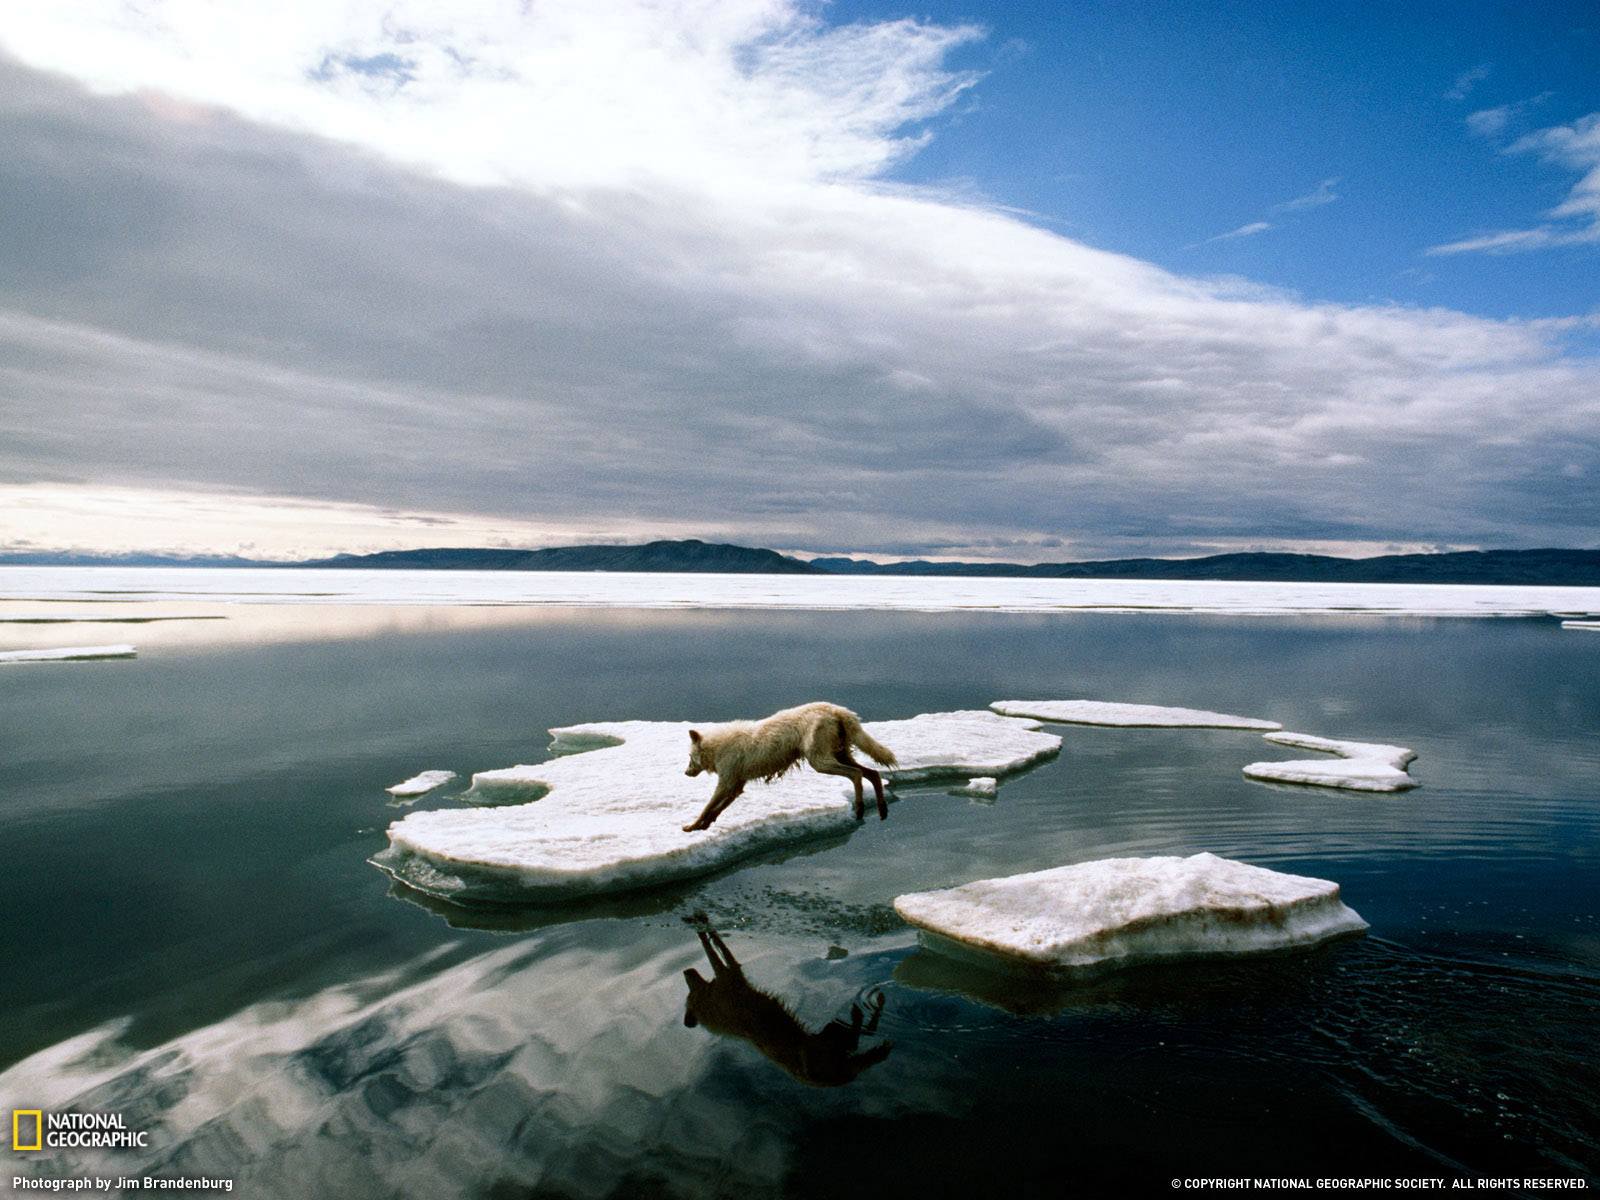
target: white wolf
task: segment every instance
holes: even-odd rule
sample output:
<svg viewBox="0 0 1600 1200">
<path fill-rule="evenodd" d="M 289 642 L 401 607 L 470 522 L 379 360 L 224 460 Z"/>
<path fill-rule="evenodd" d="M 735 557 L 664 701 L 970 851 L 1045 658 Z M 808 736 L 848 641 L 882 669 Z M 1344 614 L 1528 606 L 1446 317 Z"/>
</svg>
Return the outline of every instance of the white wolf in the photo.
<svg viewBox="0 0 1600 1200">
<path fill-rule="evenodd" d="M 850 778 L 855 788 L 854 814 L 857 820 L 864 818 L 863 778 L 872 781 L 880 820 L 888 816 L 880 772 L 856 762 L 849 753 L 852 746 L 862 749 L 881 765 L 896 766 L 895 755 L 868 735 L 856 714 L 835 704 L 816 702 L 778 712 L 760 722 L 741 721 L 719 726 L 705 733 L 690 729 L 690 760 L 685 773 L 692 777 L 706 770 L 720 777 L 711 799 L 695 822 L 682 828 L 687 832 L 706 829 L 741 793 L 747 783 L 757 780 L 772 780 L 805 761 L 820 773 Z"/>
</svg>

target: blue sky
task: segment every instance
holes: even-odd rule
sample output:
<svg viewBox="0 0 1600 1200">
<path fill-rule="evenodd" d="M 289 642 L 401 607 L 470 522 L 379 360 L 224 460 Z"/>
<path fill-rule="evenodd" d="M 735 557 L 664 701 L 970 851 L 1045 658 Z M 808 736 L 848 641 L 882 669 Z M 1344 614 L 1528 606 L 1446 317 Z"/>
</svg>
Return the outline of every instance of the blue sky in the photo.
<svg viewBox="0 0 1600 1200">
<path fill-rule="evenodd" d="M 14 13 L 0 33 L 0 549 L 232 553 L 285 558 L 424 545 L 545 545 L 695 536 L 804 552 L 1039 561 L 1276 548 L 1356 554 L 1439 548 L 1594 544 L 1600 415 L 1600 19 L 1578 4 L 867 3 L 796 0 L 284 0 L 276 5 L 78 0 Z"/>
<path fill-rule="evenodd" d="M 1531 255 L 1429 254 L 1430 249 L 1490 232 L 1530 227 L 1565 198 L 1582 173 L 1513 147 L 1525 135 L 1600 112 L 1600 10 L 1585 3 L 1192 3 L 1153 0 L 1040 5 L 924 3 L 911 10 L 944 24 L 977 24 L 989 31 L 950 60 L 983 77 L 933 128 L 935 137 L 893 177 L 921 184 L 967 186 L 1070 236 L 1184 273 L 1235 274 L 1316 300 L 1443 306 L 1496 317 L 1547 317 L 1592 312 L 1600 300 L 1594 242 Z M 834 19 L 884 19 L 906 12 L 898 6 L 845 0 L 829 9 Z"/>
</svg>

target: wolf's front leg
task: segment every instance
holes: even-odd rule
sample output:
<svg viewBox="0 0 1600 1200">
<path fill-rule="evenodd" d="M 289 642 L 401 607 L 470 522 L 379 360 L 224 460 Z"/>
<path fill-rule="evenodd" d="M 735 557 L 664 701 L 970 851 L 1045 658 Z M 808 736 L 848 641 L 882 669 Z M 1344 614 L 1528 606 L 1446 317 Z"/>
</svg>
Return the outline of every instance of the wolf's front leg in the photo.
<svg viewBox="0 0 1600 1200">
<path fill-rule="evenodd" d="M 720 780 L 711 798 L 696 821 L 689 825 L 682 827 L 684 832 L 692 832 L 707 829 L 726 808 L 743 791 L 743 783 Z"/>
</svg>

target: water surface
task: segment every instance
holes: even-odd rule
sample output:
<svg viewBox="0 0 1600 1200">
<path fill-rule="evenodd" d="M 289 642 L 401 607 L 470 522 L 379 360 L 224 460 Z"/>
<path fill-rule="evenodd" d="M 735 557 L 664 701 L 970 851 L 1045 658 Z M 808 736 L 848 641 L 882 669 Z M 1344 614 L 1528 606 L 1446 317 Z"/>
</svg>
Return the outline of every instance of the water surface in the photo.
<svg viewBox="0 0 1600 1200">
<path fill-rule="evenodd" d="M 152 1133 L 150 1151 L 74 1159 L 26 1155 L 27 1171 L 225 1175 L 242 1195 L 1025 1195 L 1101 1178 L 1167 1188 L 1169 1177 L 1267 1175 L 1593 1176 L 1600 1167 L 1600 1057 L 1592 1031 L 1600 990 L 1600 639 L 1545 618 L 1470 620 L 1415 617 L 528 607 L 286 610 L 259 621 L 260 608 L 176 596 L 164 603 L 228 620 L 142 626 L 138 660 L 8 666 L 0 682 L 10 862 L 0 881 L 12 968 L 0 974 L 0 1105 L 121 1112 Z M 1383 796 L 1251 783 L 1239 769 L 1253 759 L 1296 756 L 1243 731 L 1062 728 L 1063 752 L 983 803 L 936 788 L 903 789 L 888 821 L 667 888 L 569 906 L 460 910 L 397 887 L 368 862 L 399 810 L 382 789 L 428 767 L 470 772 L 540 759 L 549 727 L 589 721 L 750 717 L 823 697 L 878 721 L 1014 698 L 1081 698 L 1193 707 L 1273 719 L 1298 732 L 1412 746 L 1419 789 Z M 1337 881 L 1372 932 L 1306 955 L 1134 970 L 1076 989 L 1043 989 L 956 966 L 922 950 L 891 909 L 896 894 L 1101 857 L 1204 851 Z M 686 969 L 711 979 L 700 928 L 714 928 L 743 968 L 721 1017 L 685 1024 Z M 882 1017 L 849 1045 L 853 1010 Z"/>
</svg>

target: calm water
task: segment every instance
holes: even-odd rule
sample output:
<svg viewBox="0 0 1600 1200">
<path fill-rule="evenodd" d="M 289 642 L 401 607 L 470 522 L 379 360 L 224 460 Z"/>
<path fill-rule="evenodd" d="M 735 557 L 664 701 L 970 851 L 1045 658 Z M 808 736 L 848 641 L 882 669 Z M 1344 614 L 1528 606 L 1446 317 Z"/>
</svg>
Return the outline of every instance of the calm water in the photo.
<svg viewBox="0 0 1600 1200">
<path fill-rule="evenodd" d="M 218 1176 L 244 1196 L 1055 1195 L 1074 1182 L 1110 1179 L 1168 1189 L 1172 1176 L 1566 1176 L 1600 1172 L 1600 636 L 1536 619 L 488 608 L 284 610 L 174 602 L 170 613 L 225 613 L 226 621 L 56 628 L 6 646 L 138 641 L 138 660 L 0 668 L 8 969 L 0 974 L 0 1107 L 115 1112 L 151 1134 L 149 1151 L 14 1156 L 24 1173 Z M 823 696 L 880 720 L 1017 698 L 1086 698 L 1196 707 L 1270 718 L 1295 731 L 1414 747 L 1416 791 L 1368 795 L 1250 783 L 1239 768 L 1283 753 L 1249 732 L 1065 728 L 1060 758 L 1006 784 L 988 805 L 935 788 L 903 789 L 889 821 L 672 888 L 566 907 L 460 911 L 398 889 L 368 862 L 400 814 L 382 789 L 428 767 L 468 773 L 541 757 L 547 728 L 581 721 L 747 717 Z M 1132 971 L 1077 989 L 1027 988 L 924 953 L 890 907 L 896 894 L 1100 857 L 1203 851 L 1336 880 L 1372 932 L 1307 955 Z M 712 979 L 707 928 L 743 966 L 687 1025 L 685 970 Z"/>
</svg>

